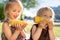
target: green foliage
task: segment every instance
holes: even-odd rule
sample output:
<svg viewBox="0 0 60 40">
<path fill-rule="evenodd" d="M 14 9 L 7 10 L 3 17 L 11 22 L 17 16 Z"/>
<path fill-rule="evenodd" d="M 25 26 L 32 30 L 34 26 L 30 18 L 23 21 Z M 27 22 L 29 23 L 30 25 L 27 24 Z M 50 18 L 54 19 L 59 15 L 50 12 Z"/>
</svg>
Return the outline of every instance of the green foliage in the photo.
<svg viewBox="0 0 60 40">
<path fill-rule="evenodd" d="M 5 18 L 4 13 L 4 4 L 2 3 L 0 3 L 0 20 L 3 20 Z"/>
<path fill-rule="evenodd" d="M 24 20 L 25 16 L 23 13 L 22 13 L 19 19 L 20 20 Z"/>
<path fill-rule="evenodd" d="M 35 7 L 37 4 L 37 0 L 21 0 L 23 4 L 24 7 L 28 9 L 31 8 Z"/>
</svg>

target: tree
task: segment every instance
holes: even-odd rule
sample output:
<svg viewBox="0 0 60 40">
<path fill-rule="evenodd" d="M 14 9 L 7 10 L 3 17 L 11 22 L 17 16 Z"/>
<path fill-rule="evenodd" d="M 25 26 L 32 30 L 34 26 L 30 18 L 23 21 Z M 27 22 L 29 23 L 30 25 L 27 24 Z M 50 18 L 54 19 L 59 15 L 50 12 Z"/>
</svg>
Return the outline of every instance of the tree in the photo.
<svg viewBox="0 0 60 40">
<path fill-rule="evenodd" d="M 4 4 L 2 3 L 0 3 L 0 19 L 1 21 L 5 18 L 4 13 Z"/>
<path fill-rule="evenodd" d="M 31 8 L 35 7 L 37 4 L 37 0 L 21 0 L 23 4 L 24 7 L 28 9 Z"/>
</svg>

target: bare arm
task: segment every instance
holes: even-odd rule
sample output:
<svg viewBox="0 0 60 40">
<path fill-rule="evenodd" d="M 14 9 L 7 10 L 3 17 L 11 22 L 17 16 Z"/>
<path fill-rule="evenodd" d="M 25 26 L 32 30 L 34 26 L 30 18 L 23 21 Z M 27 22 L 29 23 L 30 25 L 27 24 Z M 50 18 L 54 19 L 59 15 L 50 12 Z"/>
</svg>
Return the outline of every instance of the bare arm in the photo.
<svg viewBox="0 0 60 40">
<path fill-rule="evenodd" d="M 49 30 L 49 34 L 50 40 L 55 40 L 55 36 L 53 30 Z"/>
<path fill-rule="evenodd" d="M 22 34 L 23 38 L 26 38 L 26 36 L 24 31 L 21 31 L 21 36 Z"/>
<path fill-rule="evenodd" d="M 39 36 L 40 37 L 42 30 L 42 29 L 38 27 L 36 30 L 36 26 L 33 26 L 32 31 L 32 39 L 34 40 L 38 40 Z"/>
<path fill-rule="evenodd" d="M 17 30 L 13 33 L 15 34 L 12 34 L 9 26 L 7 22 L 5 24 L 4 22 L 2 29 L 5 34 L 5 36 L 6 36 L 8 40 L 16 40 L 20 32 L 21 31 Z"/>
<path fill-rule="evenodd" d="M 49 30 L 49 34 L 50 40 L 55 40 L 55 37 L 53 29 L 54 25 L 53 22 L 49 22 L 48 25 Z"/>
</svg>

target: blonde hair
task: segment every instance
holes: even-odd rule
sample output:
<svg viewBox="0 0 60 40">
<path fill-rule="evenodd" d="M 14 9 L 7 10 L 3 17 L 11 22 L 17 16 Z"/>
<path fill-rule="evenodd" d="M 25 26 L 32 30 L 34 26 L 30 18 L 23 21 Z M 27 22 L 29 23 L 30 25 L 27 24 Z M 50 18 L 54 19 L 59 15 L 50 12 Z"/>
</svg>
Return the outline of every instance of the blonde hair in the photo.
<svg viewBox="0 0 60 40">
<path fill-rule="evenodd" d="M 48 7 L 42 7 L 42 8 L 38 10 L 37 15 L 37 16 L 41 16 L 43 13 L 48 12 L 50 11 L 52 14 L 52 19 L 54 22 L 54 18 L 55 14 L 52 8 Z"/>
<path fill-rule="evenodd" d="M 22 1 L 16 0 L 12 1 L 7 1 L 7 2 L 4 8 L 4 13 L 6 17 L 7 15 L 7 11 L 9 11 L 9 8 L 13 7 L 14 3 L 17 3 L 14 5 L 18 4 L 16 5 L 20 6 L 21 10 L 20 12 L 21 14 L 23 10 L 23 6 L 21 2 Z"/>
</svg>

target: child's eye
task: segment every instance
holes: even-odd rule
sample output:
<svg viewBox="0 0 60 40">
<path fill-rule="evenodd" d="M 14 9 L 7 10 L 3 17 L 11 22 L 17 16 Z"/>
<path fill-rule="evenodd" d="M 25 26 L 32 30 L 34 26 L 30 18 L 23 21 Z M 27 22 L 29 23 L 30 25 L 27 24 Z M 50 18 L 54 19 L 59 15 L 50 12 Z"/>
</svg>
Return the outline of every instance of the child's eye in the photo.
<svg viewBox="0 0 60 40">
<path fill-rule="evenodd" d="M 52 18 L 52 16 L 49 17 Z"/>
<path fill-rule="evenodd" d="M 45 14 L 44 16 L 46 16 Z"/>
</svg>

